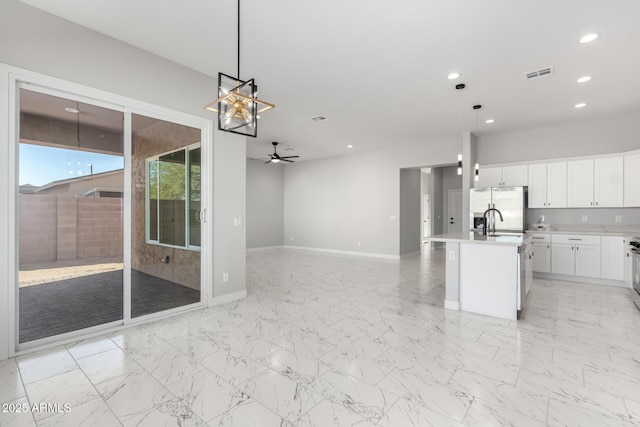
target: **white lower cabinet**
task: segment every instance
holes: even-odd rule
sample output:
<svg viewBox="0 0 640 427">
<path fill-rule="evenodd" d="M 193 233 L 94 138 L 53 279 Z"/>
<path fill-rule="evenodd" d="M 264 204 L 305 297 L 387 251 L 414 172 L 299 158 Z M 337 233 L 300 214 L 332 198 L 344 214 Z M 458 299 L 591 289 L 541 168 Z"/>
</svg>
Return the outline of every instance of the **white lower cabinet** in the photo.
<svg viewBox="0 0 640 427">
<path fill-rule="evenodd" d="M 618 236 L 601 236 L 601 277 L 606 279 L 617 280 L 624 280 L 625 276 L 625 263 L 626 253 L 625 238 Z"/>
<path fill-rule="evenodd" d="M 628 280 L 627 261 L 628 254 L 625 238 L 620 236 L 565 235 L 559 234 L 533 234 L 533 272 L 569 275 L 619 281 Z"/>
<path fill-rule="evenodd" d="M 573 275 L 600 278 L 600 236 L 564 235 L 557 234 L 551 236 L 551 272 L 555 274 Z"/>
<path fill-rule="evenodd" d="M 575 245 L 567 243 L 553 243 L 551 249 L 551 272 L 555 274 L 574 275 L 575 273 Z"/>
<path fill-rule="evenodd" d="M 575 275 L 586 277 L 600 277 L 600 245 L 585 245 L 579 244 L 575 246 Z"/>
<path fill-rule="evenodd" d="M 551 259 L 550 238 L 550 234 L 535 234 L 531 237 L 533 241 L 532 246 L 532 268 L 534 272 L 538 272 L 551 273 Z"/>
</svg>

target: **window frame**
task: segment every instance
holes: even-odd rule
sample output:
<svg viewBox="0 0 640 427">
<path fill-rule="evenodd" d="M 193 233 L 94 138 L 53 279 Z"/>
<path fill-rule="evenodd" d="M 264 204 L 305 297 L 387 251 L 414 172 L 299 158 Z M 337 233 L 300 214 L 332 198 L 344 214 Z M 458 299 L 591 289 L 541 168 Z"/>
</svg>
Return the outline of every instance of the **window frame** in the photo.
<svg viewBox="0 0 640 427">
<path fill-rule="evenodd" d="M 201 142 L 197 142 L 180 148 L 161 153 L 145 158 L 145 240 L 146 244 L 167 247 L 177 249 L 188 250 L 201 252 L 201 245 L 191 245 L 191 238 L 190 208 L 191 196 L 191 187 L 190 183 L 191 175 L 191 159 L 190 152 L 201 148 Z M 150 240 L 150 234 L 151 228 L 150 213 L 150 164 L 155 161 L 159 162 L 160 157 L 182 151 L 185 153 L 185 226 L 184 230 L 185 236 L 185 246 L 167 244 L 159 241 L 160 233 L 160 211 L 159 194 L 157 196 L 156 222 L 158 227 L 157 234 L 158 240 Z M 202 213 L 202 206 L 200 212 L 195 218 L 202 223 L 201 217 Z M 158 193 L 160 187 L 158 182 Z"/>
</svg>

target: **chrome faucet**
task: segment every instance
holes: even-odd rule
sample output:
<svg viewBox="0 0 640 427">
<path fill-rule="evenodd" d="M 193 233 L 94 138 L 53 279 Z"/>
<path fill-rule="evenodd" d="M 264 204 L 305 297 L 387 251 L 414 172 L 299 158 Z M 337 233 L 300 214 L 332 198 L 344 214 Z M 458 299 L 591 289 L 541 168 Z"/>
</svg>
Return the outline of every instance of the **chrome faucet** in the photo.
<svg viewBox="0 0 640 427">
<path fill-rule="evenodd" d="M 498 209 L 494 208 L 489 208 L 484 212 L 483 217 L 483 221 L 484 225 L 483 230 L 483 235 L 487 236 L 487 229 L 490 228 L 490 224 L 488 224 L 487 219 L 487 215 L 488 213 L 493 211 L 497 212 L 502 222 L 504 221 L 501 213 Z M 495 232 L 495 223 L 494 221 L 493 232 Z"/>
</svg>

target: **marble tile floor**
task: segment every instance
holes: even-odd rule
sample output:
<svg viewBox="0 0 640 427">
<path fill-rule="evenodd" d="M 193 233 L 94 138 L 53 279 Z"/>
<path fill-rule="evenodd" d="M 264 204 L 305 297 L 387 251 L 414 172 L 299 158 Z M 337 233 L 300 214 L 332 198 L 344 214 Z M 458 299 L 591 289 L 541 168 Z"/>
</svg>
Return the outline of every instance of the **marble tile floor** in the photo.
<svg viewBox="0 0 640 427">
<path fill-rule="evenodd" d="M 0 363 L 0 403 L 12 410 L 43 404 L 60 404 L 40 411 L 0 412 L 0 426 L 173 426 L 474 426 L 627 426 L 640 424 L 640 312 L 632 305 L 629 289 L 536 279 L 522 319 L 516 322 L 444 309 L 444 264 L 442 251 L 397 261 L 342 256 L 290 250 L 273 250 L 248 253 L 248 297 L 243 300 L 186 314 Z"/>
</svg>

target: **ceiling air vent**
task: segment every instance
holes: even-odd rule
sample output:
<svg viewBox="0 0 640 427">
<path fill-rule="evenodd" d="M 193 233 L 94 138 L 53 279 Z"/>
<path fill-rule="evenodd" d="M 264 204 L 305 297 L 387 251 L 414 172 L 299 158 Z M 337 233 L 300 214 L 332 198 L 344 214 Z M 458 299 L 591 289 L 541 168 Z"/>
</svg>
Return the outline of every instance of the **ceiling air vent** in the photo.
<svg viewBox="0 0 640 427">
<path fill-rule="evenodd" d="M 527 80 L 531 80 L 546 77 L 553 75 L 553 67 L 547 67 L 538 70 L 532 71 L 525 73 L 525 79 Z"/>
<path fill-rule="evenodd" d="M 317 122 L 324 121 L 328 119 L 324 116 L 317 116 L 315 117 L 314 117 L 310 120 Z"/>
</svg>

